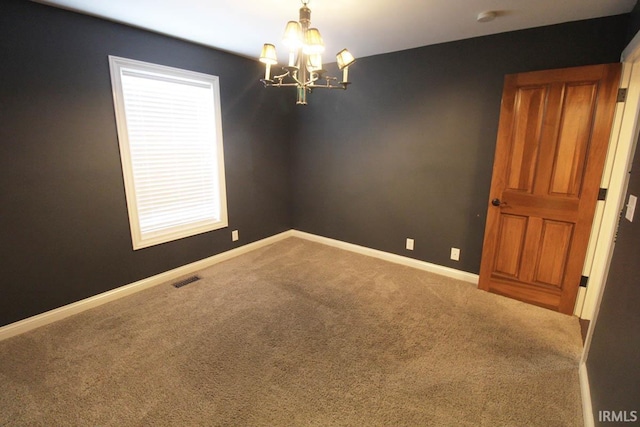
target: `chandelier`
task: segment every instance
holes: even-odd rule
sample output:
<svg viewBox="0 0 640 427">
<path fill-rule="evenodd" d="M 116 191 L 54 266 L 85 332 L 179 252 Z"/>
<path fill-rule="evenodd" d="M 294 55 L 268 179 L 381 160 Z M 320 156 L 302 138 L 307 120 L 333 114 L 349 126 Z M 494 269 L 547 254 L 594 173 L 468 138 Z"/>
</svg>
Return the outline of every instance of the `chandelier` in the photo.
<svg viewBox="0 0 640 427">
<path fill-rule="evenodd" d="M 336 56 L 338 67 L 343 72 L 342 81 L 338 82 L 338 78 L 327 76 L 322 63 L 322 53 L 326 50 L 318 28 L 310 28 L 310 21 L 311 11 L 307 6 L 310 0 L 302 0 L 303 5 L 299 11 L 299 21 L 289 21 L 286 26 L 283 41 L 284 45 L 289 49 L 289 56 L 288 65 L 283 67 L 284 74 L 271 76 L 271 66 L 277 64 L 275 45 L 268 43 L 264 44 L 260 59 L 265 65 L 265 77 L 261 81 L 265 87 L 295 87 L 297 91 L 297 104 L 307 105 L 307 94 L 314 89 L 341 89 L 346 90 L 349 84 L 348 77 L 348 67 L 356 61 L 353 55 L 346 49 L 341 50 Z"/>
</svg>

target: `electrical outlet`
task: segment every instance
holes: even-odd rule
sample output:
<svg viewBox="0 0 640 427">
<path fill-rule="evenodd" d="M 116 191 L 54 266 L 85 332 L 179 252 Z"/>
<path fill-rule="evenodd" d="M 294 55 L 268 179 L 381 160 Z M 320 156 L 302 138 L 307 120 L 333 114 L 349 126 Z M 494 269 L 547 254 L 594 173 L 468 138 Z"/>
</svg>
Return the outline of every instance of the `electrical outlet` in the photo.
<svg viewBox="0 0 640 427">
<path fill-rule="evenodd" d="M 233 230 L 232 233 L 232 241 L 234 241 L 234 242 L 239 240 L 239 234 L 238 230 Z"/>
<path fill-rule="evenodd" d="M 414 250 L 414 239 L 408 238 L 406 240 L 406 249 L 409 250 Z"/>
<path fill-rule="evenodd" d="M 450 257 L 452 260 L 459 261 L 460 255 L 460 249 L 458 248 L 453 248 L 452 246 Z"/>
</svg>

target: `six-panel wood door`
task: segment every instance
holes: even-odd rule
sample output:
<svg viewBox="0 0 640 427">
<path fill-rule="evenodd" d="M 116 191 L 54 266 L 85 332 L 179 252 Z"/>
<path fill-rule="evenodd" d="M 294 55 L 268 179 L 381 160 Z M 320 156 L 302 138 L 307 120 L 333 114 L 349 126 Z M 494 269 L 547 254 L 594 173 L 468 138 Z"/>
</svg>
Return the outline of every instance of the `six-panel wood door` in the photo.
<svg viewBox="0 0 640 427">
<path fill-rule="evenodd" d="M 621 64 L 609 64 L 508 75 L 505 79 L 480 273 L 479 288 L 569 314 L 573 312 L 588 243 L 615 107 Z"/>
</svg>

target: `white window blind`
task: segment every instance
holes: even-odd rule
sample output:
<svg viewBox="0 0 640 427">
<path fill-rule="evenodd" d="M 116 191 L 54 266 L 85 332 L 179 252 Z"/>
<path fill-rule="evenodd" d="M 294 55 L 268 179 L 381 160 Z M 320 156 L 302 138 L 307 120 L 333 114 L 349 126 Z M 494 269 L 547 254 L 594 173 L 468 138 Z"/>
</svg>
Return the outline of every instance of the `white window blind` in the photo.
<svg viewBox="0 0 640 427">
<path fill-rule="evenodd" d="M 122 163 L 134 250 L 140 248 L 228 226 L 227 219 L 218 81 L 217 77 L 110 56 L 110 62 Z"/>
</svg>

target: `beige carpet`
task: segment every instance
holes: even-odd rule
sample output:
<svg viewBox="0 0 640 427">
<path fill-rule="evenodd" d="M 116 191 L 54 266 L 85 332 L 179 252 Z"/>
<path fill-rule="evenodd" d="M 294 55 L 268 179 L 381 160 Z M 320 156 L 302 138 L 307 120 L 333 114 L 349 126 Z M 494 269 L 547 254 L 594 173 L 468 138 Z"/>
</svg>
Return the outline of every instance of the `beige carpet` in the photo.
<svg viewBox="0 0 640 427">
<path fill-rule="evenodd" d="M 0 343 L 0 426 L 9 426 L 415 426 L 582 426 L 578 365 L 581 348 L 580 330 L 577 319 L 476 290 L 473 285 L 298 239 L 292 238 L 201 271 L 202 280 L 177 289 L 167 283 Z"/>
</svg>

